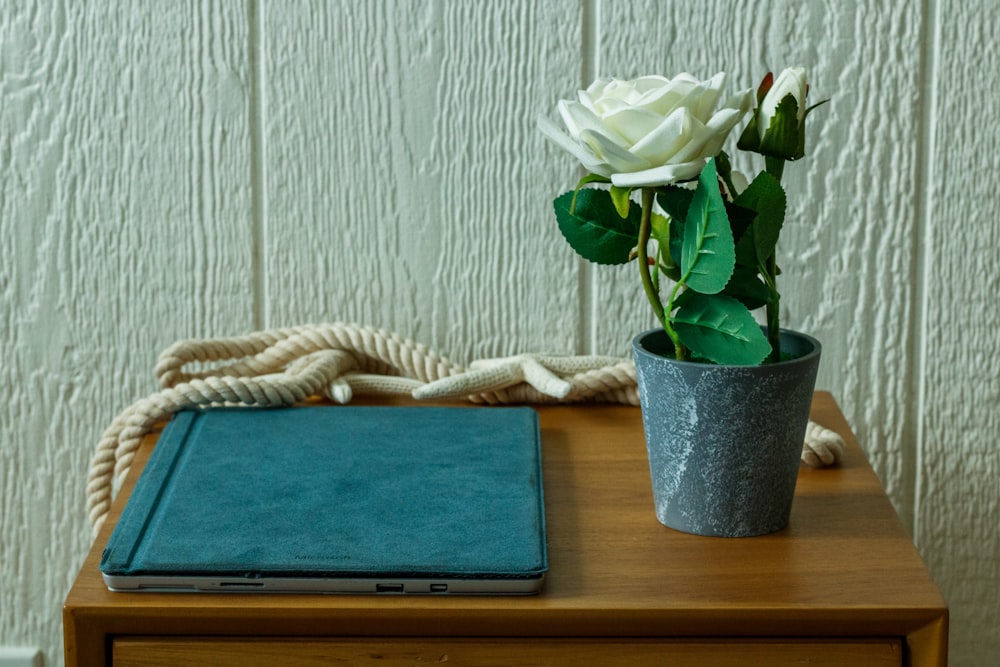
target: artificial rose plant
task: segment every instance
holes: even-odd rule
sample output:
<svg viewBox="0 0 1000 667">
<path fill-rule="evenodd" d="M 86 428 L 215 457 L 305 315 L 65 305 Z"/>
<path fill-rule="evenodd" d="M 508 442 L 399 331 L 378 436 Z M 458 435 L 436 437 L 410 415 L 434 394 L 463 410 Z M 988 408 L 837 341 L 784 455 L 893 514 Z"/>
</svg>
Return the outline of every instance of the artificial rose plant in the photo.
<svg viewBox="0 0 1000 667">
<path fill-rule="evenodd" d="M 786 197 L 780 182 L 785 162 L 804 156 L 805 118 L 814 107 L 805 106 L 808 88 L 803 67 L 784 70 L 776 79 L 769 73 L 758 87 L 755 107 L 752 88 L 735 94 L 719 105 L 726 76 L 721 73 L 703 82 L 685 73 L 670 79 L 651 75 L 632 80 L 600 79 L 578 93 L 578 101 L 561 100 L 557 107 L 568 132 L 542 117 L 538 127 L 550 139 L 576 157 L 588 172 L 575 188 L 553 201 L 559 228 L 573 249 L 585 259 L 600 264 L 623 264 L 637 258 L 642 285 L 656 317 L 670 336 L 677 359 L 749 366 L 781 359 L 779 330 L 776 248 L 785 213 Z M 731 131 L 752 110 L 751 119 L 739 138 L 738 148 L 764 155 L 765 168 L 750 182 L 731 168 L 729 158 L 722 148 Z M 750 312 L 763 306 L 766 312 L 766 335 Z M 665 305 L 661 296 L 661 275 L 672 281 Z M 632 193 L 639 190 L 641 206 L 633 206 Z"/>
</svg>

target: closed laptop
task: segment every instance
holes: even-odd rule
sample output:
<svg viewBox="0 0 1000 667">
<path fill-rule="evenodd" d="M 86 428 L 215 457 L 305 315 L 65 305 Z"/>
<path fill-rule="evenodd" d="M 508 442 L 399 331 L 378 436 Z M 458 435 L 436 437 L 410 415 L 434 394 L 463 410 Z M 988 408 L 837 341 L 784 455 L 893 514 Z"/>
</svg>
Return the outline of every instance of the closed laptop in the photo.
<svg viewBox="0 0 1000 667">
<path fill-rule="evenodd" d="M 274 409 L 225 408 L 181 411 L 166 425 L 109 541 L 100 566 L 106 583 L 113 590 L 437 594 L 531 594 L 539 591 L 547 566 L 540 441 L 537 412 L 527 407 L 459 407 L 312 406 Z"/>
</svg>

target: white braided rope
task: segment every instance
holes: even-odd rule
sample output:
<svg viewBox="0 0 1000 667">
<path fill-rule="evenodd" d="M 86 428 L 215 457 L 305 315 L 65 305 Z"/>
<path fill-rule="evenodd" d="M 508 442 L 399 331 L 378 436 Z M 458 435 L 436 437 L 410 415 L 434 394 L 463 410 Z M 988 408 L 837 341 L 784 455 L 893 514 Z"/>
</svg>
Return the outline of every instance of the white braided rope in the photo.
<svg viewBox="0 0 1000 667">
<path fill-rule="evenodd" d="M 114 494 L 128 471 L 143 437 L 178 410 L 198 406 L 288 406 L 317 395 L 342 403 L 348 403 L 354 395 L 410 395 L 418 399 L 463 398 L 472 402 L 489 404 L 574 402 L 589 401 L 639 405 L 633 361 L 614 357 L 522 355 L 474 362 L 466 369 L 397 334 L 355 324 L 333 323 L 269 330 L 232 338 L 178 341 L 161 354 L 154 370 L 163 389 L 127 407 L 104 432 L 91 459 L 87 488 L 87 509 L 95 535 L 105 520 Z M 842 455 L 843 443 L 839 436 L 810 422 L 803 450 L 803 462 L 813 466 L 834 464 Z M 184 367 L 192 363 L 213 365 L 203 370 L 184 372 Z"/>
</svg>

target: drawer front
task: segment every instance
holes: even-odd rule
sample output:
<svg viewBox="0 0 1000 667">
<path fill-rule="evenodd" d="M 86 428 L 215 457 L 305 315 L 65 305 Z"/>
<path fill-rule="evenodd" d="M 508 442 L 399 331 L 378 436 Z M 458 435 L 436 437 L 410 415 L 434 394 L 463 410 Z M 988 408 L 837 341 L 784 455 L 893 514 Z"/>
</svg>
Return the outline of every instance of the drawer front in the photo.
<svg viewBox="0 0 1000 667">
<path fill-rule="evenodd" d="M 384 667 L 443 664 L 453 667 L 472 665 L 479 667 L 608 665 L 625 667 L 660 666 L 668 659 L 671 666 L 730 666 L 735 667 L 796 665 L 857 667 L 903 665 L 903 652 L 901 639 L 772 639 L 764 640 L 734 639 L 704 640 L 532 638 L 528 639 L 465 638 L 360 638 L 356 639 L 272 638 L 122 637 L 113 642 L 113 666 L 118 667 L 184 667 L 188 666 L 249 667 L 344 665 L 376 665 Z"/>
</svg>

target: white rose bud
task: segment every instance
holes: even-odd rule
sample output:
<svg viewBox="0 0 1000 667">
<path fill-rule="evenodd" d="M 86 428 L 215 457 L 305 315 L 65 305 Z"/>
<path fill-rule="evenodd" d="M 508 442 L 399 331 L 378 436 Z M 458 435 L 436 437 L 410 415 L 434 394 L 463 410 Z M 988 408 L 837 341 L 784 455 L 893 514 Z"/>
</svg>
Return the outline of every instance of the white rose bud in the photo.
<svg viewBox="0 0 1000 667">
<path fill-rule="evenodd" d="M 764 79 L 758 91 L 758 106 L 750 122 L 741 135 L 738 145 L 740 149 L 757 152 L 766 156 L 788 160 L 794 160 L 803 157 L 805 145 L 805 117 L 811 109 L 806 106 L 808 87 L 805 69 L 801 67 L 790 67 L 781 72 L 775 80 L 770 73 Z"/>
<path fill-rule="evenodd" d="M 579 101 L 561 100 L 557 107 L 568 132 L 564 132 L 546 118 L 539 118 L 539 128 L 549 139 L 575 156 L 589 172 L 611 179 L 613 185 L 630 188 L 663 185 L 697 177 L 708 158 L 715 156 L 733 128 L 751 108 L 753 92 L 749 89 L 730 97 L 716 110 L 726 76 L 721 72 L 708 81 L 700 81 L 685 72 L 670 80 L 659 76 L 647 76 L 632 80 L 600 79 L 579 94 Z"/>
<path fill-rule="evenodd" d="M 805 102 L 808 89 L 806 79 L 806 73 L 804 67 L 799 66 L 785 69 L 779 75 L 761 102 L 757 114 L 758 125 L 757 129 L 762 142 L 773 117 L 778 113 L 779 104 L 784 100 L 786 96 L 791 95 L 796 103 L 796 117 L 797 125 L 801 125 L 805 117 Z"/>
</svg>

